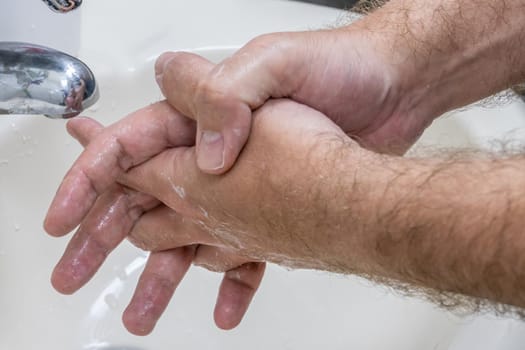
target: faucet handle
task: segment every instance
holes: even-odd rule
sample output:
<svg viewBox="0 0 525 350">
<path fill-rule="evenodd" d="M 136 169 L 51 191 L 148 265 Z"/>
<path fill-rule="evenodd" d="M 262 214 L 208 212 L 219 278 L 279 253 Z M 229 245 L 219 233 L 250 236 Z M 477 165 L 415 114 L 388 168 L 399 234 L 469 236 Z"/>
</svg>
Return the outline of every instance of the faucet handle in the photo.
<svg viewBox="0 0 525 350">
<path fill-rule="evenodd" d="M 65 13 L 73 10 L 77 8 L 82 4 L 82 0 L 43 0 L 48 6 L 50 8 L 54 11 L 56 12 Z"/>
</svg>

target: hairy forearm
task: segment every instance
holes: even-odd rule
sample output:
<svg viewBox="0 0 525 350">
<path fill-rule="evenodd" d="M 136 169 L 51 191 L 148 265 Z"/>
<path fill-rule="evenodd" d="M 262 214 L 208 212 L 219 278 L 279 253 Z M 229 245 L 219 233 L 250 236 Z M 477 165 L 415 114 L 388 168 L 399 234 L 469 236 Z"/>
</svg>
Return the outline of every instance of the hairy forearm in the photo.
<svg viewBox="0 0 525 350">
<path fill-rule="evenodd" d="M 520 156 L 497 159 L 479 155 L 458 155 L 445 159 L 432 158 L 424 159 L 409 159 L 389 157 L 374 157 L 361 163 L 361 170 L 356 173 L 355 168 L 347 173 L 346 194 L 337 198 L 339 217 L 337 234 L 342 238 L 333 255 L 346 258 L 334 262 L 334 270 L 344 266 L 349 271 L 395 280 L 413 285 L 472 296 L 518 306 L 525 307 L 525 180 L 525 158 Z"/>
<path fill-rule="evenodd" d="M 525 80 L 525 15 L 525 2 L 521 0 L 492 1 L 484 0 L 440 0 L 436 1 L 418 0 L 391 0 L 390 2 L 364 19 L 349 27 L 368 31 L 370 35 L 379 41 L 383 51 L 398 69 L 402 83 L 403 94 L 407 97 L 400 109 L 435 117 L 453 108 L 465 105 L 502 90 Z"/>
</svg>

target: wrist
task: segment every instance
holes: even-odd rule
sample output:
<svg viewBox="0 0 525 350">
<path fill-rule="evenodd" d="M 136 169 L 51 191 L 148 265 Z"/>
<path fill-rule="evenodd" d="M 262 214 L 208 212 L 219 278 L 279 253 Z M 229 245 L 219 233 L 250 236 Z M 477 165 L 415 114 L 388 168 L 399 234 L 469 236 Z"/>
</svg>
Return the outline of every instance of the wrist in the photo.
<svg viewBox="0 0 525 350">
<path fill-rule="evenodd" d="M 332 135 L 320 134 L 313 140 L 308 140 L 311 150 L 308 155 L 307 168 L 291 168 L 286 172 L 292 176 L 295 189 L 291 192 L 286 194 L 287 202 L 280 215 L 284 220 L 281 236 L 286 237 L 280 247 L 279 254 L 289 257 L 289 263 L 296 267 L 311 268 L 346 273 L 353 271 L 365 272 L 365 266 L 360 264 L 367 259 L 366 245 L 363 240 L 369 220 L 375 213 L 377 192 L 378 186 L 370 180 L 364 181 L 369 176 L 368 165 L 377 155 L 362 148 L 344 135 Z M 379 182 L 381 172 L 377 172 L 373 178 Z M 282 180 L 288 176 L 278 176 Z M 272 260 L 280 264 L 284 261 Z"/>
<path fill-rule="evenodd" d="M 368 151 L 349 139 L 344 141 L 338 140 L 332 144 L 318 167 L 317 171 L 324 178 L 331 179 L 322 184 L 319 191 L 322 195 L 315 201 L 323 207 L 316 208 L 318 212 L 323 213 L 321 222 L 317 222 L 315 227 L 324 229 L 320 232 L 312 232 L 312 236 L 318 239 L 312 242 L 321 254 L 317 257 L 323 268 L 342 273 L 355 273 L 367 275 L 387 276 L 381 261 L 375 257 L 374 248 L 380 234 L 385 229 L 387 224 L 379 215 L 384 206 L 394 206 L 392 197 L 385 204 L 385 195 L 388 191 L 390 183 L 400 169 L 400 165 L 395 160 L 403 158 L 387 156 Z M 327 168 L 326 159 L 330 160 Z"/>
<path fill-rule="evenodd" d="M 397 76 L 402 99 L 399 105 L 400 112 L 432 120 L 447 111 L 474 102 L 519 83 L 525 79 L 525 63 L 519 58 L 523 56 L 522 43 L 525 37 L 522 29 L 525 17 L 520 1 L 512 0 L 503 5 L 484 6 L 477 1 L 456 1 L 442 0 L 434 2 L 415 0 L 399 0 L 390 2 L 361 21 L 356 23 L 357 27 L 370 33 L 380 42 Z"/>
</svg>

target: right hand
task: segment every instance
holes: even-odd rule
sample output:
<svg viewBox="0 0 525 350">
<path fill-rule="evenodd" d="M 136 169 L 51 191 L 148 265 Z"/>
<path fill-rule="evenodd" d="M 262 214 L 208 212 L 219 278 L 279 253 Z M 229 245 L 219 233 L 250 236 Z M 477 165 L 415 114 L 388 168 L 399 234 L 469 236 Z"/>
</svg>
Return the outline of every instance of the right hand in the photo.
<svg viewBox="0 0 525 350">
<path fill-rule="evenodd" d="M 413 144 L 432 120 L 432 116 L 422 116 L 409 110 L 408 97 L 403 86 L 401 70 L 393 61 L 390 53 L 392 44 L 365 28 L 358 28 L 359 22 L 345 28 L 319 31 L 267 34 L 254 39 L 232 56 L 217 65 L 206 74 L 193 74 L 202 64 L 202 58 L 190 53 L 164 53 L 156 62 L 156 77 L 163 94 L 174 108 L 197 119 L 198 123 L 197 140 L 197 162 L 200 169 L 207 173 L 220 174 L 231 168 L 249 136 L 252 120 L 252 112 L 262 106 L 268 99 L 287 97 L 322 112 L 363 146 L 375 151 L 402 154 Z"/>
<path fill-rule="evenodd" d="M 238 325 L 244 315 L 264 273 L 264 262 L 250 262 L 227 249 L 202 245 L 197 248 L 177 223 L 178 215 L 171 211 L 166 213 L 158 199 L 122 186 L 117 182 L 129 169 L 145 162 L 167 149 L 194 146 L 195 123 L 174 110 L 165 102 L 159 102 L 137 111 L 111 126 L 105 127 L 93 120 L 86 118 L 74 118 L 68 122 L 68 130 L 86 149 L 66 176 L 46 219 L 45 228 L 52 235 L 61 236 L 78 226 L 63 255 L 52 274 L 52 285 L 61 293 L 70 294 L 75 292 L 90 280 L 109 255 L 136 227 L 137 222 L 154 230 L 179 237 L 179 244 L 173 249 L 161 250 L 160 245 L 150 241 L 147 245 L 136 239 L 132 240 L 138 246 L 152 251 L 140 278 L 134 295 L 122 318 L 127 329 L 137 335 L 150 334 L 192 262 L 217 272 L 225 272 L 218 295 L 214 316 L 217 326 L 224 329 L 231 329 Z M 142 218 L 145 214 L 151 219 L 159 211 L 167 214 L 162 218 L 148 221 Z"/>
</svg>

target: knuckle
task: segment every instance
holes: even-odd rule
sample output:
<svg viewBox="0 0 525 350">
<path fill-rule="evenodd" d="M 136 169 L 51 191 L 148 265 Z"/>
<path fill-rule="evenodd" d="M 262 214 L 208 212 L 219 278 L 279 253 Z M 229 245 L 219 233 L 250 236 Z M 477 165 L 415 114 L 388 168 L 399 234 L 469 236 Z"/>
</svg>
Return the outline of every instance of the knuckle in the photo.
<svg viewBox="0 0 525 350">
<path fill-rule="evenodd" d="M 196 92 L 194 96 L 196 106 L 204 106 L 208 107 L 212 106 L 214 107 L 221 104 L 228 95 L 222 85 L 220 79 L 217 79 L 212 76 L 210 76 L 200 81 L 197 85 Z"/>
<path fill-rule="evenodd" d="M 246 44 L 246 48 L 255 49 L 266 49 L 275 45 L 275 44 L 280 42 L 286 38 L 287 34 L 283 33 L 267 33 L 256 37 Z"/>
<path fill-rule="evenodd" d="M 255 38 L 246 45 L 240 52 L 243 53 L 249 53 L 258 57 L 262 57 L 266 59 L 273 57 L 273 60 L 280 59 L 286 60 L 294 51 L 298 44 L 297 44 L 301 39 L 301 33 L 267 33 L 269 34 L 264 34 Z"/>
<path fill-rule="evenodd" d="M 234 79 L 224 79 L 218 76 L 210 76 L 199 83 L 195 93 L 193 103 L 196 117 L 200 122 L 204 120 L 214 123 L 223 123 L 228 121 L 226 120 L 234 121 L 238 124 L 243 122 L 243 129 L 249 129 L 250 118 L 242 118 L 251 114 L 249 99 L 243 97 L 243 92 L 239 91 L 239 85 L 243 84 Z"/>
</svg>

